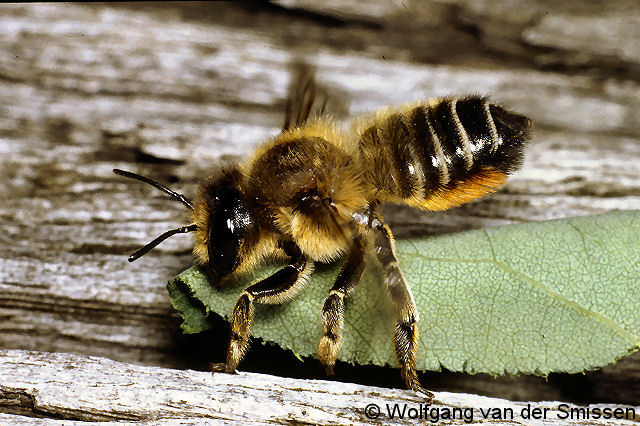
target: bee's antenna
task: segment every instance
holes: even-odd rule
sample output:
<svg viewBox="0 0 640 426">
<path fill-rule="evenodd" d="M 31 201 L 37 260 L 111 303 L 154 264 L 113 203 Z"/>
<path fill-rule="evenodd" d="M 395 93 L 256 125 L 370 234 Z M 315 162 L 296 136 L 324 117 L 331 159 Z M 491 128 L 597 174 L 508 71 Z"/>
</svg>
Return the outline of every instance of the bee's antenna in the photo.
<svg viewBox="0 0 640 426">
<path fill-rule="evenodd" d="M 195 210 L 190 200 L 181 194 L 175 192 L 158 182 L 152 179 L 132 172 L 126 171 L 119 169 L 113 169 L 113 173 L 123 176 L 141 181 L 151 185 L 160 190 L 171 196 L 183 204 L 191 210 Z M 188 231 L 182 231 L 185 232 L 190 232 Z"/>
<path fill-rule="evenodd" d="M 175 229 L 170 230 L 162 234 L 146 245 L 128 257 L 128 261 L 132 262 L 136 260 L 147 253 L 152 249 L 158 245 L 163 241 L 172 236 L 179 233 L 186 233 L 195 231 L 199 227 L 195 224 L 190 224 L 192 225 L 185 226 Z"/>
</svg>

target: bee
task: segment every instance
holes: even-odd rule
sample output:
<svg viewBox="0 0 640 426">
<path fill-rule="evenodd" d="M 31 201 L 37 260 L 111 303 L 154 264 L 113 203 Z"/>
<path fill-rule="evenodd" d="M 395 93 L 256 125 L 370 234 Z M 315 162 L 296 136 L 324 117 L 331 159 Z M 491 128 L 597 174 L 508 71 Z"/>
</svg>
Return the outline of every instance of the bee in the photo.
<svg viewBox="0 0 640 426">
<path fill-rule="evenodd" d="M 314 262 L 329 262 L 345 256 L 342 267 L 324 302 L 321 315 L 323 334 L 319 341 L 317 354 L 328 375 L 332 374 L 342 340 L 344 301 L 356 288 L 365 268 L 366 253 L 369 249 L 383 268 L 385 285 L 395 316 L 394 345 L 402 378 L 407 388 L 432 396 L 419 382 L 416 361 L 418 310 L 397 258 L 393 234 L 378 212 L 379 205 L 386 203 L 405 205 L 424 210 L 443 210 L 461 205 L 497 190 L 521 164 L 531 125 L 531 119 L 492 103 L 485 97 L 436 98 L 395 108 L 386 107 L 344 125 L 324 112 L 328 99 L 316 84 L 311 67 L 301 66 L 287 102 L 285 123 L 281 132 L 264 143 L 244 161 L 229 164 L 200 183 L 194 202 L 147 177 L 116 169 L 115 173 L 145 182 L 167 193 L 191 210 L 191 224 L 166 232 L 129 257 L 129 261 L 135 260 L 173 234 L 193 232 L 195 236 L 193 252 L 196 263 L 206 268 L 217 281 L 253 270 L 266 259 L 286 259 L 286 265 L 272 275 L 247 287 L 238 298 L 230 318 L 231 335 L 225 363 L 212 365 L 213 371 L 234 372 L 248 349 L 255 304 L 281 304 L 291 299 L 300 291 L 312 272 Z"/>
</svg>

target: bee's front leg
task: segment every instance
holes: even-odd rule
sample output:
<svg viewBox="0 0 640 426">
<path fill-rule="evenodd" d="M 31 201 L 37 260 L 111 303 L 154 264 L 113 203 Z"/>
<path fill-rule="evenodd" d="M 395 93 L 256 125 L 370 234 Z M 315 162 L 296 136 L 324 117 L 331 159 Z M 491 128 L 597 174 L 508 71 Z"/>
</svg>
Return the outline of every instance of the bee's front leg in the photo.
<svg viewBox="0 0 640 426">
<path fill-rule="evenodd" d="M 268 277 L 246 288 L 236 302 L 230 320 L 231 336 L 225 364 L 212 364 L 213 371 L 234 372 L 248 349 L 250 334 L 250 327 L 253 321 L 254 311 L 253 303 L 274 304 L 280 304 L 293 298 L 300 290 L 303 282 L 312 271 L 313 263 L 309 261 L 296 244 L 289 242 L 280 245 L 286 254 L 291 256 L 289 264 Z"/>
</svg>

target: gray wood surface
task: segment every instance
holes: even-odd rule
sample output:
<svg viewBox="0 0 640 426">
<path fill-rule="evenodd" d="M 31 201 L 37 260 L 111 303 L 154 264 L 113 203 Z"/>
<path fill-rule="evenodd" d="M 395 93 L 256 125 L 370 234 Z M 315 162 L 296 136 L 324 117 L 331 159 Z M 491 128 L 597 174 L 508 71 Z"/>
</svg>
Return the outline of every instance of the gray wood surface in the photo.
<svg viewBox="0 0 640 426">
<path fill-rule="evenodd" d="M 329 424 L 334 425 L 371 424 L 413 424 L 420 422 L 458 425 L 485 422 L 514 425 L 529 424 L 536 418 L 536 424 L 553 424 L 561 420 L 564 425 L 634 425 L 638 407 L 597 404 L 581 407 L 558 401 L 547 401 L 538 403 L 514 402 L 502 399 L 444 392 L 436 393 L 433 403 L 428 404 L 418 395 L 410 391 L 317 380 L 302 380 L 243 372 L 233 375 L 132 365 L 102 358 L 65 354 L 0 350 L 0 404 L 3 408 L 0 418 L 3 424 L 75 424 L 83 421 L 158 424 Z M 582 412 L 587 410 L 611 410 L 609 418 L 587 418 Z"/>
<path fill-rule="evenodd" d="M 370 0 L 357 3 L 293 1 L 266 4 L 106 5 L 53 4 L 0 5 L 0 348 L 97 355 L 123 362 L 173 368 L 204 366 L 203 360 L 219 361 L 227 340 L 217 335 L 207 342 L 181 337 L 164 287 L 167 280 L 191 264 L 190 237 L 174 237 L 136 263 L 128 264 L 125 256 L 164 231 L 185 222 L 185 209 L 149 187 L 112 175 L 114 166 L 148 175 L 191 195 L 198 180 L 223 158 L 245 154 L 281 127 L 291 60 L 303 57 L 318 68 L 318 79 L 348 104 L 352 115 L 387 105 L 440 95 L 482 93 L 532 117 L 536 130 L 523 167 L 499 193 L 449 212 L 427 214 L 403 208 L 386 209 L 385 215 L 398 237 L 640 208 L 640 94 L 637 32 L 640 7 L 637 2 L 582 2 L 453 0 L 436 2 Z M 564 399 L 640 403 L 640 357 L 636 354 L 600 371 L 574 376 L 499 378 L 442 373 L 425 376 L 426 386 L 515 399 Z M 368 382 L 369 370 L 342 366 L 354 381 Z M 245 368 L 265 369 L 255 357 Z"/>
</svg>

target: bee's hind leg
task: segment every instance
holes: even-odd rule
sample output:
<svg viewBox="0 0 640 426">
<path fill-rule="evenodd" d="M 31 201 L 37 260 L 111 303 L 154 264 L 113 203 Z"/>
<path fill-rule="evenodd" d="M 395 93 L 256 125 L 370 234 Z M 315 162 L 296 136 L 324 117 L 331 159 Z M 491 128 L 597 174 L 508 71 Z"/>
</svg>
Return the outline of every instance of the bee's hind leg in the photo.
<svg viewBox="0 0 640 426">
<path fill-rule="evenodd" d="M 362 276 L 365 264 L 364 253 L 364 245 L 361 237 L 357 236 L 353 238 L 354 244 L 328 296 L 325 300 L 322 310 L 322 317 L 323 335 L 320 340 L 318 346 L 318 358 L 325 369 L 327 375 L 332 375 L 337 356 L 342 342 L 342 336 L 344 305 L 344 298 L 356 287 Z"/>
<path fill-rule="evenodd" d="M 212 365 L 213 372 L 218 371 L 233 373 L 249 347 L 250 329 L 254 314 L 253 302 L 267 304 L 280 304 L 293 298 L 300 290 L 304 281 L 311 272 L 313 265 L 304 255 L 296 244 L 290 242 L 281 244 L 281 248 L 291 257 L 289 264 L 268 277 L 246 288 L 236 302 L 230 320 L 230 341 L 225 363 Z"/>
<path fill-rule="evenodd" d="M 431 400 L 434 394 L 422 388 L 419 382 L 416 365 L 416 355 L 418 340 L 418 330 L 417 326 L 418 314 L 415 302 L 410 289 L 399 266 L 395 251 L 395 243 L 390 229 L 377 219 L 373 219 L 370 225 L 374 232 L 375 252 L 384 269 L 385 277 L 385 284 L 391 301 L 397 316 L 394 338 L 395 351 L 401 369 L 402 377 L 407 388 L 423 393 Z"/>
</svg>

